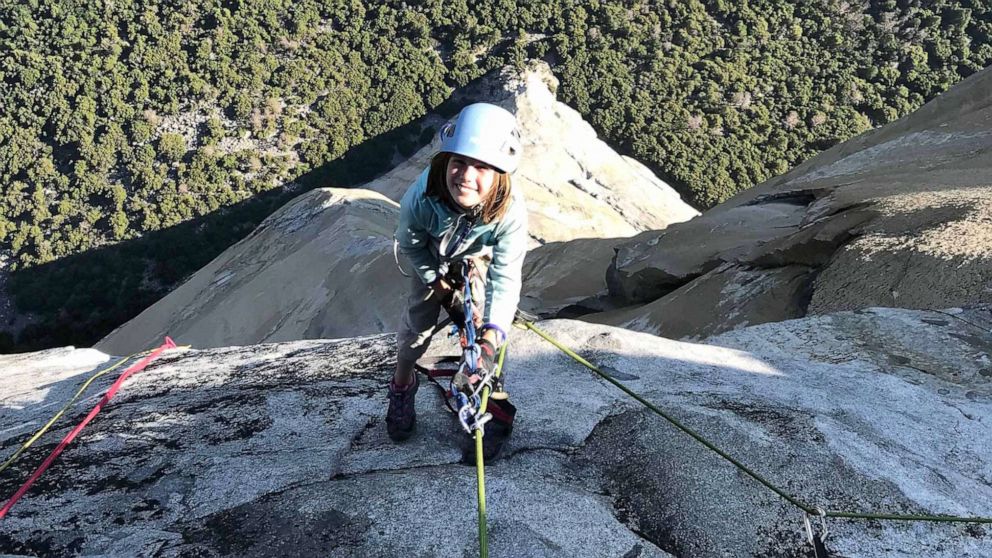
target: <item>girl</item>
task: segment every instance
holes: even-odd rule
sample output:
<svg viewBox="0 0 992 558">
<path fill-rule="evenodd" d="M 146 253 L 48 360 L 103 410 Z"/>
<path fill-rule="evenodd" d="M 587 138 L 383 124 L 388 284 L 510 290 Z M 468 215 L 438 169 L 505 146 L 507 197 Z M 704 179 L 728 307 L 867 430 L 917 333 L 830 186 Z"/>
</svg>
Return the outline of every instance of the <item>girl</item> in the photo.
<svg viewBox="0 0 992 558">
<path fill-rule="evenodd" d="M 472 316 L 480 334 L 478 343 L 483 366 L 491 367 L 498 347 L 505 342 L 520 298 L 522 265 L 527 247 L 527 216 L 522 196 L 512 191 L 510 176 L 517 168 L 522 150 L 516 119 L 513 114 L 495 105 L 479 103 L 467 106 L 441 130 L 441 146 L 430 165 L 410 187 L 401 201 L 400 219 L 395 235 L 398 248 L 415 268 L 406 310 L 397 335 L 398 348 L 397 368 L 389 386 L 389 404 L 386 419 L 387 433 L 396 441 L 406 440 L 415 429 L 415 397 L 419 384 L 414 365 L 427 349 L 442 306 L 460 324 L 462 307 L 447 271 L 462 268 L 458 263 L 470 258 L 486 279 L 484 310 Z M 511 426 L 494 420 L 486 428 L 487 453 L 495 454 Z"/>
</svg>

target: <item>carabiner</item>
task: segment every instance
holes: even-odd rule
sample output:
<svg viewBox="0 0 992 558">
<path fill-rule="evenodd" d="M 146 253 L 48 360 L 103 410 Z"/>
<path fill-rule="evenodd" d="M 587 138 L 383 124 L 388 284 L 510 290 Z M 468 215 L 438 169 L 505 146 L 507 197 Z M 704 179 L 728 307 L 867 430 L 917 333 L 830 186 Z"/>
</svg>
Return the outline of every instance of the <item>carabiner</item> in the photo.
<svg viewBox="0 0 992 558">
<path fill-rule="evenodd" d="M 826 523 L 826 512 L 823 508 L 815 507 L 816 513 L 820 520 L 820 532 L 815 534 L 810 518 L 810 513 L 805 513 L 803 518 L 808 541 L 813 548 L 815 558 L 827 558 L 828 554 L 824 542 L 828 536 L 829 532 Z"/>
</svg>

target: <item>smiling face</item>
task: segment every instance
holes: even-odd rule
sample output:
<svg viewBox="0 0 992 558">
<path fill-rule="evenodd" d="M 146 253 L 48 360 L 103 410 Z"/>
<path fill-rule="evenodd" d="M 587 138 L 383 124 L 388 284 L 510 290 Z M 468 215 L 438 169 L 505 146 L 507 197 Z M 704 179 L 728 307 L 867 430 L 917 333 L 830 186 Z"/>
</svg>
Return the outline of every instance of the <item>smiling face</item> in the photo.
<svg viewBox="0 0 992 558">
<path fill-rule="evenodd" d="M 494 187 L 498 172 L 492 167 L 473 158 L 457 154 L 453 154 L 448 160 L 445 177 L 447 187 L 452 199 L 462 207 L 468 209 L 475 207 L 488 199 Z"/>
</svg>

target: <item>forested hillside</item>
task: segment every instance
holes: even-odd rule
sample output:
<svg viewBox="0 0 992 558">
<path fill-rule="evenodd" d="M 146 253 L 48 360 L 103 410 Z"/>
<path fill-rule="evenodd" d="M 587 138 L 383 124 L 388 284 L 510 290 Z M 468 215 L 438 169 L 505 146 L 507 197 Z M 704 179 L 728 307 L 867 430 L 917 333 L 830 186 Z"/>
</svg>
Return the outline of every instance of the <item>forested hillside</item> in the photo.
<svg viewBox="0 0 992 558">
<path fill-rule="evenodd" d="M 440 105 L 453 90 L 492 69 L 534 57 L 547 59 L 562 82 L 558 97 L 576 108 L 619 150 L 648 164 L 700 208 L 710 206 L 858 133 L 906 114 L 992 60 L 992 9 L 985 0 L 701 0 L 509 2 L 505 0 L 360 3 L 344 0 L 167 2 L 32 0 L 0 7 L 0 250 L 14 274 L 11 286 L 21 310 L 37 313 L 39 322 L 16 343 L 0 339 L 0 346 L 37 346 L 40 339 L 87 344 L 141 309 L 251 228 L 288 194 L 313 186 L 332 185 L 336 175 L 318 172 L 343 161 L 371 176 L 430 137 L 432 130 L 409 129 L 410 123 Z M 152 250 L 142 244 L 107 250 L 107 244 L 154 236 L 169 245 L 180 235 L 198 234 L 198 244 L 184 251 Z M 107 261 L 84 269 L 41 265 L 100 247 Z M 383 137 L 389 149 L 353 151 Z M 250 199 L 268 200 L 260 205 L 238 204 Z"/>
</svg>

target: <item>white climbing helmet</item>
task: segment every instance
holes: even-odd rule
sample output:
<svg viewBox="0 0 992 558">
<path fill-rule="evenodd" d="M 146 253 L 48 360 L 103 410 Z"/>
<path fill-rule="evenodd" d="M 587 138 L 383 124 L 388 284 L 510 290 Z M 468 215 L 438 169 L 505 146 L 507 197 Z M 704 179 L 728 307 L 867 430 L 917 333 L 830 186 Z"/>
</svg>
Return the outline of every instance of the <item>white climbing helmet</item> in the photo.
<svg viewBox="0 0 992 558">
<path fill-rule="evenodd" d="M 483 162 L 503 172 L 513 173 L 518 166 L 522 152 L 522 146 L 515 116 L 503 108 L 487 103 L 477 103 L 466 106 L 453 120 L 443 125 L 440 132 L 441 144 L 439 151 L 467 156 Z"/>
</svg>

